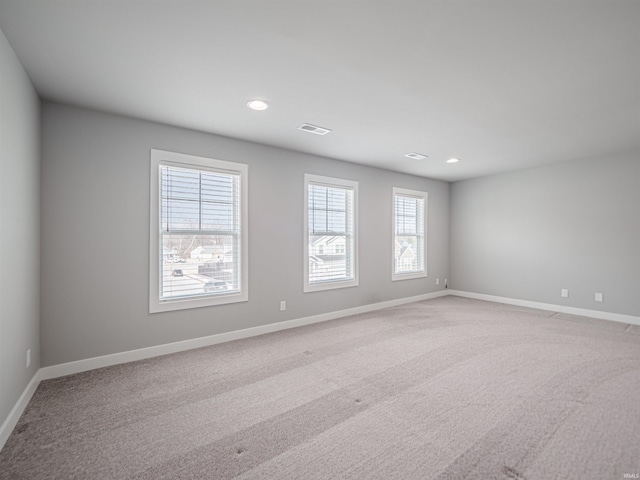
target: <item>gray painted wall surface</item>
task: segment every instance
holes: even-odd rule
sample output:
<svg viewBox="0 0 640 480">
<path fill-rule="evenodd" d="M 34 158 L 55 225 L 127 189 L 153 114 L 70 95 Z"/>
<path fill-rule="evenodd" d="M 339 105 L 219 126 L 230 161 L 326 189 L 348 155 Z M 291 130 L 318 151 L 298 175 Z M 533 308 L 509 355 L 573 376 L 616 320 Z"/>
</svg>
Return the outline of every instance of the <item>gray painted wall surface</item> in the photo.
<svg viewBox="0 0 640 480">
<path fill-rule="evenodd" d="M 435 278 L 448 276 L 449 184 L 442 182 L 351 164 L 188 130 L 50 103 L 43 104 L 42 223 L 42 362 L 45 366 L 251 327 L 436 291 Z M 155 314 L 148 314 L 149 182 L 149 157 L 151 148 L 167 150 L 249 164 L 249 302 Z M 303 190 L 304 172 L 359 181 L 360 287 L 303 294 Z M 428 278 L 391 282 L 392 244 L 392 186 L 428 191 Z M 287 300 L 287 311 L 279 312 L 279 300 Z M 309 141 L 323 141 L 320 137 L 310 136 Z M 305 134 L 292 130 L 292 135 Z"/>
<path fill-rule="evenodd" d="M 40 103 L 37 95 L 4 35 L 0 32 L 0 261 L 0 425 L 4 422 L 29 382 L 39 367 L 39 229 Z M 26 369 L 26 351 L 29 347 L 32 352 L 32 366 Z"/>
<path fill-rule="evenodd" d="M 453 183 L 451 187 L 451 288 L 466 291 L 636 316 L 640 315 L 640 151 L 565 162 L 545 167 Z M 604 293 L 604 303 L 594 302 L 595 291 Z M 562 288 L 569 289 L 569 298 L 562 298 L 560 294 Z"/>
</svg>

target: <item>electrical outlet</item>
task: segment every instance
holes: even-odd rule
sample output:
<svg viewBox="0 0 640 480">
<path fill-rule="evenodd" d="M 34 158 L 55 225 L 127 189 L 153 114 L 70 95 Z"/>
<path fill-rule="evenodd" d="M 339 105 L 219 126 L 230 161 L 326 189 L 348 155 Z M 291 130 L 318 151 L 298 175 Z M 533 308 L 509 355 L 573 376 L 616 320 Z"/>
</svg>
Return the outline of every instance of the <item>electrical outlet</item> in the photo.
<svg viewBox="0 0 640 480">
<path fill-rule="evenodd" d="M 281 301 L 280 304 L 280 311 L 285 311 L 286 309 L 286 301 Z"/>
<path fill-rule="evenodd" d="M 444 280 L 444 285 L 445 289 L 448 289 L 448 282 L 446 278 Z"/>
<path fill-rule="evenodd" d="M 31 349 L 27 349 L 26 354 L 26 366 L 27 368 L 30 367 L 31 363 Z"/>
<path fill-rule="evenodd" d="M 561 292 L 561 296 L 565 298 L 569 297 L 569 293 L 568 289 L 562 289 Z"/>
<path fill-rule="evenodd" d="M 440 285 L 440 279 L 438 278 L 436 278 L 436 285 Z"/>
<path fill-rule="evenodd" d="M 603 293 L 595 293 L 595 301 L 598 302 L 603 302 Z"/>
</svg>

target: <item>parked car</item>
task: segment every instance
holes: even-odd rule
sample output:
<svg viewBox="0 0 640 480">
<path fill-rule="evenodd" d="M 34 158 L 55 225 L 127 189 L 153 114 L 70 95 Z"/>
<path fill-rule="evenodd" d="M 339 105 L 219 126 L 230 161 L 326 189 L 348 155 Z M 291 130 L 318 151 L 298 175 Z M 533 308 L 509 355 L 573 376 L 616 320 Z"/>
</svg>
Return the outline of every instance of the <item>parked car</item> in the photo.
<svg viewBox="0 0 640 480">
<path fill-rule="evenodd" d="M 207 292 L 225 291 L 229 289 L 228 285 L 225 281 L 214 279 L 204 282 L 204 291 Z"/>
<path fill-rule="evenodd" d="M 172 276 L 177 277 L 182 277 L 184 275 L 182 269 L 174 269 L 172 272 Z"/>
</svg>

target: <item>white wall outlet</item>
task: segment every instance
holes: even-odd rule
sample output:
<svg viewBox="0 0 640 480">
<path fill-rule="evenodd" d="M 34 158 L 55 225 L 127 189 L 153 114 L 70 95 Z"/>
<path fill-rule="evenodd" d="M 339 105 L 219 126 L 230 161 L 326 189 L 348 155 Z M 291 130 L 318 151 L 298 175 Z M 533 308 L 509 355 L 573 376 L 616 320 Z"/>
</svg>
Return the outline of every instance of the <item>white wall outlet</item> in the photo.
<svg viewBox="0 0 640 480">
<path fill-rule="evenodd" d="M 30 367 L 31 363 L 31 349 L 27 349 L 26 354 L 26 366 L 27 368 Z"/>
<path fill-rule="evenodd" d="M 603 293 L 595 293 L 595 301 L 598 302 L 603 302 Z"/>
<path fill-rule="evenodd" d="M 440 279 L 438 278 L 436 278 L 436 285 L 439 285 L 440 283 Z"/>
<path fill-rule="evenodd" d="M 280 304 L 280 311 L 285 311 L 286 309 L 286 301 L 281 301 Z"/>
<path fill-rule="evenodd" d="M 562 289 L 561 292 L 561 297 L 567 298 L 568 296 L 569 298 L 569 293 L 568 289 Z"/>
<path fill-rule="evenodd" d="M 444 284 L 445 288 L 448 288 L 448 282 L 446 278 L 444 280 Z"/>
</svg>

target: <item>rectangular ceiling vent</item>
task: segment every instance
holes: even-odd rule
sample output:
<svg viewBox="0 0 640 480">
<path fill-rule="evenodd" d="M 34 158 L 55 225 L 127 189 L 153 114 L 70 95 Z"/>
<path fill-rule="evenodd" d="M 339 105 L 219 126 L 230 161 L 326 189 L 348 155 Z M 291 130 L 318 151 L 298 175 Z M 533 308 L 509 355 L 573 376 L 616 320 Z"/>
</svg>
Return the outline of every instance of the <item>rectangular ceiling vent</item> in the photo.
<svg viewBox="0 0 640 480">
<path fill-rule="evenodd" d="M 319 135 L 325 135 L 332 131 L 329 129 L 305 123 L 299 126 L 298 129 L 304 131 L 312 133 Z"/>
<path fill-rule="evenodd" d="M 422 160 L 428 157 L 424 155 L 417 153 L 413 152 L 411 153 L 405 154 L 405 158 L 406 157 L 417 160 Z"/>
</svg>

